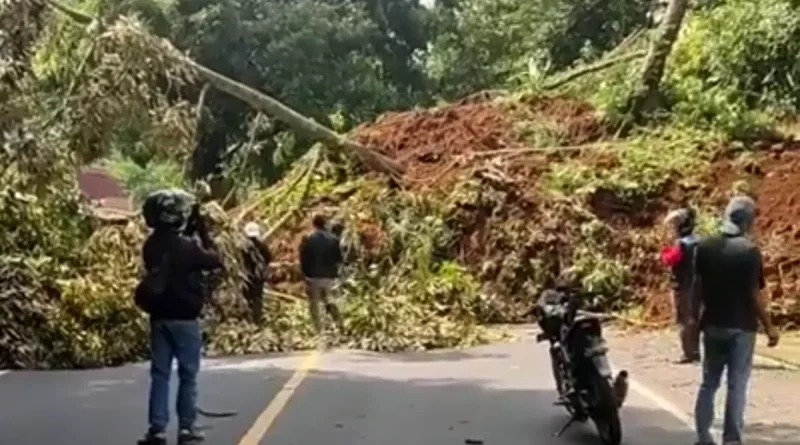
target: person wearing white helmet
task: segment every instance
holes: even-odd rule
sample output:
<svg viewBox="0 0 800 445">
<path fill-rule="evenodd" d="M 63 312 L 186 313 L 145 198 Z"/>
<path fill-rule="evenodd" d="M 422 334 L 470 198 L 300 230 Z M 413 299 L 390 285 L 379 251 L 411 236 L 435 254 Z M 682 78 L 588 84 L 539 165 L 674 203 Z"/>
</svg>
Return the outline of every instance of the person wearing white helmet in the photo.
<svg viewBox="0 0 800 445">
<path fill-rule="evenodd" d="M 257 222 L 249 222 L 244 226 L 244 231 L 247 241 L 243 254 L 244 263 L 246 278 L 243 288 L 243 295 L 250 308 L 254 323 L 261 323 L 263 319 L 263 292 L 268 276 L 268 266 L 271 261 L 271 254 L 263 239 L 262 229 Z"/>
</svg>

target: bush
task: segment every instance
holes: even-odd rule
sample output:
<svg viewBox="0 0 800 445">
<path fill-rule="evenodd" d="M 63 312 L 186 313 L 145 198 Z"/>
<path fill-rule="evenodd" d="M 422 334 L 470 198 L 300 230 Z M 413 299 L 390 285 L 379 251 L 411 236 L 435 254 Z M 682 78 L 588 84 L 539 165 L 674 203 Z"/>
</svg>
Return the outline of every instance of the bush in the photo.
<svg viewBox="0 0 800 445">
<path fill-rule="evenodd" d="M 769 125 L 767 117 L 756 109 L 773 113 L 795 113 L 800 105 L 800 92 L 795 84 L 800 77 L 800 15 L 795 2 L 788 0 L 729 0 L 716 7 L 701 10 L 691 15 L 673 52 L 668 71 L 667 82 L 672 91 L 677 120 L 694 125 L 702 124 L 710 128 L 718 128 L 737 137 L 747 136 Z"/>
<path fill-rule="evenodd" d="M 487 88 L 493 88 L 527 78 L 529 63 L 559 71 L 580 59 L 591 59 L 619 43 L 623 37 L 645 23 L 648 4 L 637 0 L 615 0 L 589 4 L 581 0 L 567 0 L 556 2 L 540 0 L 464 0 L 451 9 L 445 6 L 439 6 L 438 25 L 428 62 L 428 70 L 433 81 L 438 83 L 437 91 L 449 98 L 457 97 Z"/>
</svg>

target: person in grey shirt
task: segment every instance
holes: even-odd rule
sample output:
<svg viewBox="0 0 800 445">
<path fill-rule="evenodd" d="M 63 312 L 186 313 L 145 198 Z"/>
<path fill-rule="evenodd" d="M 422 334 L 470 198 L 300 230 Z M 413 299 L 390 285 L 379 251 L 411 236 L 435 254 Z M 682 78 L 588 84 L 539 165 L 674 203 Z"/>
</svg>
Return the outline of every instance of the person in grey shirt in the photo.
<svg viewBox="0 0 800 445">
<path fill-rule="evenodd" d="M 331 292 L 336 284 L 343 259 L 340 240 L 326 228 L 327 220 L 323 215 L 317 214 L 312 218 L 313 231 L 302 239 L 299 248 L 300 266 L 306 281 L 310 313 L 314 326 L 319 334 L 323 329 L 319 306 L 323 304 L 341 331 L 343 328 L 341 316 L 337 306 L 331 299 Z"/>
<path fill-rule="evenodd" d="M 727 368 L 728 391 L 724 417 L 723 440 L 724 445 L 741 445 L 743 438 L 744 415 L 747 389 L 752 367 L 756 337 L 760 320 L 769 338 L 768 347 L 777 346 L 779 339 L 778 332 L 772 325 L 760 292 L 764 285 L 762 253 L 749 236 L 755 219 L 755 203 L 750 197 L 738 196 L 731 200 L 725 210 L 721 234 L 704 239 L 698 243 L 695 260 L 695 282 L 693 286 L 693 300 L 692 314 L 703 333 L 703 375 L 695 406 L 695 416 L 698 445 L 711 445 L 715 443 L 710 433 L 714 417 L 714 405 L 715 395 L 720 385 L 723 371 Z"/>
</svg>

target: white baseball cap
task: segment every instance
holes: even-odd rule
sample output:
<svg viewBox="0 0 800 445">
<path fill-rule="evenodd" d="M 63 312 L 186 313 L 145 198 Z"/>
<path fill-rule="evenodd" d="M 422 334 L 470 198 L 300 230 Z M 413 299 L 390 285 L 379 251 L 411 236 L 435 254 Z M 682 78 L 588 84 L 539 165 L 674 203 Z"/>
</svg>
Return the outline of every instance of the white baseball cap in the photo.
<svg viewBox="0 0 800 445">
<path fill-rule="evenodd" d="M 253 238 L 259 238 L 261 235 L 261 229 L 259 225 L 255 222 L 250 222 L 245 225 L 244 230 L 246 236 Z"/>
</svg>

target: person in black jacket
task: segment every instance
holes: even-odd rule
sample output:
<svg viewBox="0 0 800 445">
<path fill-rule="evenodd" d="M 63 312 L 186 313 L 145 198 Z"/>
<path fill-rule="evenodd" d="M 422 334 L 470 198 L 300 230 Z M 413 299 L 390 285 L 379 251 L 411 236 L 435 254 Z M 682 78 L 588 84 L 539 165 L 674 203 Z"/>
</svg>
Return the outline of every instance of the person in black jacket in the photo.
<svg viewBox="0 0 800 445">
<path fill-rule="evenodd" d="M 264 289 L 267 279 L 267 270 L 268 266 L 271 261 L 271 254 L 269 250 L 262 240 L 262 236 L 261 229 L 258 224 L 254 222 L 247 223 L 244 229 L 247 239 L 247 243 L 244 254 L 244 263 L 246 275 L 246 282 L 244 286 L 244 296 L 250 307 L 254 322 L 260 324 L 263 319 L 263 295 Z"/>
<path fill-rule="evenodd" d="M 310 314 L 317 332 L 322 332 L 322 324 L 319 307 L 323 303 L 326 309 L 336 323 L 340 330 L 342 330 L 342 321 L 340 313 L 336 305 L 330 299 L 331 292 L 336 284 L 343 258 L 340 241 L 336 236 L 326 229 L 327 220 L 324 216 L 318 214 L 313 217 L 312 222 L 314 229 L 310 234 L 303 238 L 299 247 L 299 253 L 301 270 L 306 280 Z"/>
<path fill-rule="evenodd" d="M 149 430 L 139 445 L 163 445 L 167 443 L 165 432 L 169 422 L 169 383 L 173 358 L 177 359 L 179 383 L 177 399 L 177 411 L 179 423 L 178 444 L 185 445 L 201 442 L 205 437 L 195 429 L 197 388 L 197 377 L 201 361 L 202 339 L 199 318 L 207 297 L 205 272 L 222 269 L 222 263 L 210 236 L 204 219 L 199 211 L 199 206 L 195 204 L 190 212 L 184 211 L 177 199 L 165 204 L 159 213 L 157 224 L 143 246 L 143 261 L 147 271 L 167 262 L 166 289 L 150 312 L 151 370 L 151 383 L 149 397 Z M 197 232 L 200 243 L 188 232 Z M 187 221 L 186 213 L 191 213 Z"/>
</svg>

